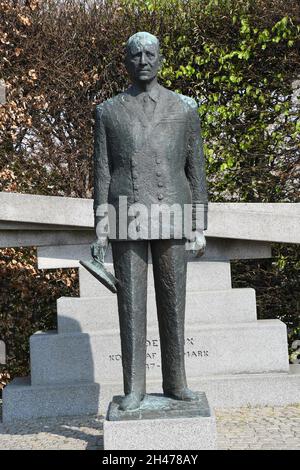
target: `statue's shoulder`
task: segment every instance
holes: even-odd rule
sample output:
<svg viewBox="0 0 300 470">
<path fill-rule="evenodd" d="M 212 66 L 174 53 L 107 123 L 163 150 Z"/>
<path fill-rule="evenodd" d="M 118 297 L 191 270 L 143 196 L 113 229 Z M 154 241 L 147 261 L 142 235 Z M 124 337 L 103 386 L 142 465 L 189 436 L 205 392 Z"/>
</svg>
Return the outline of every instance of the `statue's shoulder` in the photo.
<svg viewBox="0 0 300 470">
<path fill-rule="evenodd" d="M 96 105 L 95 110 L 95 114 L 96 118 L 101 118 L 103 114 L 105 107 L 105 101 L 101 103 Z"/>
<path fill-rule="evenodd" d="M 175 99 L 184 106 L 187 111 L 192 110 L 196 110 L 198 109 L 198 105 L 195 99 L 192 98 L 186 95 L 185 95 L 169 90 L 173 97 Z"/>
<path fill-rule="evenodd" d="M 124 93 L 120 93 L 108 99 L 97 105 L 96 106 L 96 112 L 98 115 L 100 117 L 109 113 L 110 111 L 119 106 L 119 105 L 123 99 Z"/>
</svg>

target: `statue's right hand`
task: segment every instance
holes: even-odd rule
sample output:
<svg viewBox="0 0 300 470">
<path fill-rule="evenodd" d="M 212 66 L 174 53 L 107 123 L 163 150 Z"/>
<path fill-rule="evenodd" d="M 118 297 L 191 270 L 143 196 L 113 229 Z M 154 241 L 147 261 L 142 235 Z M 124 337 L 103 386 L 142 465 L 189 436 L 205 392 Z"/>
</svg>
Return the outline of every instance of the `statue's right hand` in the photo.
<svg viewBox="0 0 300 470">
<path fill-rule="evenodd" d="M 108 245 L 108 237 L 103 236 L 96 239 L 91 245 L 91 254 L 94 260 L 104 263 L 104 259 L 105 255 Z"/>
</svg>

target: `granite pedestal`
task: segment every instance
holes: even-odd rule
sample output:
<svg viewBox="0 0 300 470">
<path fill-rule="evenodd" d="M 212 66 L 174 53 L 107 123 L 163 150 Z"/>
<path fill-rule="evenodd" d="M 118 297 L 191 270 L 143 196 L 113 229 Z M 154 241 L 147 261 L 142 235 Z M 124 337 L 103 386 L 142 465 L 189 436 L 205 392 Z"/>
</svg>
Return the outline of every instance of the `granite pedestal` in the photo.
<svg viewBox="0 0 300 470">
<path fill-rule="evenodd" d="M 214 414 L 210 407 L 204 392 L 198 392 L 198 400 L 190 402 L 171 399 L 158 394 L 146 395 L 138 410 L 130 411 L 120 411 L 118 407 L 122 397 L 116 396 L 110 404 L 104 426 L 104 450 L 211 450 L 216 449 L 216 424 Z"/>
<path fill-rule="evenodd" d="M 186 336 L 185 348 L 188 383 L 193 390 L 204 390 L 212 407 L 224 407 L 268 405 L 284 405 L 300 402 L 300 365 L 289 366 L 286 325 L 278 320 L 257 320 L 255 293 L 253 289 L 232 289 L 229 260 L 218 260 L 189 262 L 186 307 Z M 121 354 L 116 296 L 92 278 L 84 269 L 80 267 L 80 298 L 60 298 L 57 303 L 58 331 L 34 334 L 30 340 L 31 377 L 21 380 L 13 380 L 3 391 L 3 421 L 8 422 L 45 416 L 78 415 L 93 413 L 105 413 L 112 396 L 122 393 L 122 379 Z M 147 363 L 147 393 L 161 392 L 161 374 L 160 353 L 152 270 L 149 264 Z"/>
</svg>

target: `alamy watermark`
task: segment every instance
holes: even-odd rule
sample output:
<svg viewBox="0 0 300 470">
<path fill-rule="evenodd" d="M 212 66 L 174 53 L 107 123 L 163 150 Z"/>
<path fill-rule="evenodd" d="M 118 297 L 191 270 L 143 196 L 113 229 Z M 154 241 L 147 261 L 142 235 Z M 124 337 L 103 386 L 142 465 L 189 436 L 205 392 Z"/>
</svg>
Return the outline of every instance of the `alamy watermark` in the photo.
<svg viewBox="0 0 300 470">
<path fill-rule="evenodd" d="M 146 239 L 166 239 L 170 238 L 179 239 L 185 238 L 188 240 L 194 239 L 196 231 L 203 233 L 205 215 L 204 210 L 204 204 L 172 204 L 154 203 L 149 206 L 141 203 L 128 204 L 127 196 L 119 196 L 118 205 L 106 204 L 99 205 L 96 210 L 96 233 L 98 238 L 107 236 L 111 239 L 133 240 Z"/>
</svg>

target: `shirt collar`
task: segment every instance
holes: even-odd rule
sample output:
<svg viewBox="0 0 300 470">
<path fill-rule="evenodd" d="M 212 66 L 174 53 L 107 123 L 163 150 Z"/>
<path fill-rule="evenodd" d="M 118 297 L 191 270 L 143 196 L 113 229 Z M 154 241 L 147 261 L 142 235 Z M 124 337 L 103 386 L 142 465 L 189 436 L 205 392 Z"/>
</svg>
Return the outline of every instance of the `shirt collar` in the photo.
<svg viewBox="0 0 300 470">
<path fill-rule="evenodd" d="M 131 96 L 139 97 L 140 96 L 144 96 L 145 93 L 147 93 L 153 101 L 157 102 L 159 97 L 160 92 L 160 88 L 159 84 L 155 84 L 151 89 L 149 92 L 144 92 L 140 90 L 137 86 L 133 84 L 129 87 L 128 91 Z"/>
</svg>

